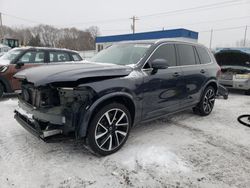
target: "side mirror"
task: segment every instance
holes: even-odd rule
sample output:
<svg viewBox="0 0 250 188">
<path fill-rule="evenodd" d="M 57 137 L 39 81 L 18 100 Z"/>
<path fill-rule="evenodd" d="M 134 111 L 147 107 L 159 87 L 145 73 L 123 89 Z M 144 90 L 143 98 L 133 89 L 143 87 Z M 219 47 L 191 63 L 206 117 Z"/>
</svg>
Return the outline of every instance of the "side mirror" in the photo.
<svg viewBox="0 0 250 188">
<path fill-rule="evenodd" d="M 161 69 L 165 69 L 168 68 L 169 65 L 168 64 L 166 59 L 156 59 L 151 62 L 151 67 L 155 70 Z"/>
<path fill-rule="evenodd" d="M 17 62 L 15 67 L 17 68 L 15 69 L 20 69 L 23 65 L 24 67 L 24 63 L 22 62 Z"/>
</svg>

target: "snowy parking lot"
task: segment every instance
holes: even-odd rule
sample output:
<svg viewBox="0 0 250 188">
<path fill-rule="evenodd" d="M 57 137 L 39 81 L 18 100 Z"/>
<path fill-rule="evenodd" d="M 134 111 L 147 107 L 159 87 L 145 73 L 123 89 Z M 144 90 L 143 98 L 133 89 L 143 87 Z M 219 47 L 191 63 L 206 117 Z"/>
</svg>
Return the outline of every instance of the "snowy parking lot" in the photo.
<svg viewBox="0 0 250 188">
<path fill-rule="evenodd" d="M 13 118 L 13 111 L 17 105 L 17 100 L 14 96 L 0 101 L 0 188 L 11 187 L 39 187 L 43 188 L 54 187 L 174 187 L 250 187 L 250 128 L 243 126 L 237 122 L 237 117 L 242 114 L 250 112 L 250 97 L 234 91 L 227 100 L 220 99 L 216 100 L 215 109 L 209 117 L 201 117 L 193 114 L 191 110 L 187 111 L 138 126 L 133 129 L 127 142 L 119 152 L 107 157 L 95 157 L 84 148 L 82 142 L 73 140 L 53 143 L 46 143 L 38 139 L 22 128 Z"/>
</svg>

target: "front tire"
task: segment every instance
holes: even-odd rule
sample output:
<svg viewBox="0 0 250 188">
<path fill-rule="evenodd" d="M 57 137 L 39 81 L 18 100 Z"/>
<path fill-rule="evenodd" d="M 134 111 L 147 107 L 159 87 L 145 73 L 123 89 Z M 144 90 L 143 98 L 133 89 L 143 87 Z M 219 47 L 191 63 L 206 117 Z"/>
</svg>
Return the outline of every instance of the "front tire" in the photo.
<svg viewBox="0 0 250 188">
<path fill-rule="evenodd" d="M 4 87 L 0 82 L 0 98 L 2 98 L 4 93 Z"/>
<path fill-rule="evenodd" d="M 215 90 L 212 86 L 208 86 L 204 91 L 202 96 L 201 99 L 201 100 L 195 109 L 199 112 L 199 115 L 204 116 L 205 116 L 209 115 L 212 111 L 214 106 L 216 94 Z"/>
<path fill-rule="evenodd" d="M 131 116 L 129 111 L 124 105 L 117 103 L 113 103 L 107 105 L 103 107 L 95 114 L 90 123 L 90 126 L 88 131 L 87 138 L 86 142 L 89 149 L 95 154 L 103 156 L 109 155 L 119 150 L 125 143 L 129 135 L 130 130 L 131 126 Z"/>
</svg>

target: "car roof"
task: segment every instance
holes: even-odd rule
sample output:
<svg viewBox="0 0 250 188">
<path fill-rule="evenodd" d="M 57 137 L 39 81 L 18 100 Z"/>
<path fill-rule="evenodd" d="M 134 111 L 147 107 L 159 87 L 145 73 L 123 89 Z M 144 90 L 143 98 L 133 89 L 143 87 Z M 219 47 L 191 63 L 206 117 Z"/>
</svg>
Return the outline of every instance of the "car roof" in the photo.
<svg viewBox="0 0 250 188">
<path fill-rule="evenodd" d="M 203 46 L 201 47 L 208 48 L 203 45 L 199 43 L 195 42 L 182 40 L 180 39 L 181 40 L 175 39 L 159 39 L 157 40 L 141 40 L 137 41 L 139 40 L 135 41 L 122 41 L 117 43 L 123 44 L 127 44 L 125 43 L 130 44 L 130 43 L 133 44 L 156 44 L 156 45 L 158 44 L 170 42 L 178 43 L 189 44 L 197 46 Z"/>
<path fill-rule="evenodd" d="M 79 53 L 76 51 L 64 48 L 60 48 L 46 47 L 37 47 L 27 46 L 25 47 L 18 47 L 13 49 L 17 49 L 20 50 L 18 49 L 23 50 L 44 50 L 59 51 L 63 51 L 75 53 Z"/>
</svg>

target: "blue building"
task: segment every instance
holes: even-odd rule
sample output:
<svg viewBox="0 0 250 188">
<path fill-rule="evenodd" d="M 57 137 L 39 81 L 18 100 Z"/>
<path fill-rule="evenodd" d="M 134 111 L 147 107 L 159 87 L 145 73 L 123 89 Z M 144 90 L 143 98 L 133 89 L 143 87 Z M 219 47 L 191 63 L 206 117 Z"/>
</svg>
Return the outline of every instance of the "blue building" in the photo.
<svg viewBox="0 0 250 188">
<path fill-rule="evenodd" d="M 106 47 L 111 45 L 114 43 L 122 41 L 138 41 L 142 40 L 153 41 L 160 39 L 173 39 L 197 42 L 198 38 L 198 32 L 193 31 L 181 28 L 181 29 L 164 30 L 160 31 L 146 32 L 131 34 L 116 35 L 96 37 L 96 50 L 99 51 Z"/>
</svg>

